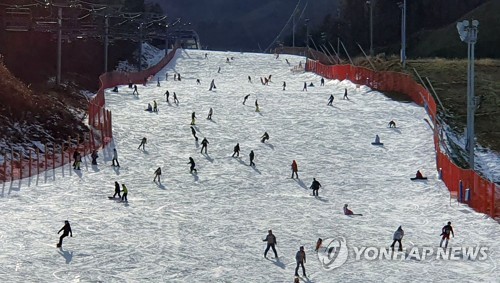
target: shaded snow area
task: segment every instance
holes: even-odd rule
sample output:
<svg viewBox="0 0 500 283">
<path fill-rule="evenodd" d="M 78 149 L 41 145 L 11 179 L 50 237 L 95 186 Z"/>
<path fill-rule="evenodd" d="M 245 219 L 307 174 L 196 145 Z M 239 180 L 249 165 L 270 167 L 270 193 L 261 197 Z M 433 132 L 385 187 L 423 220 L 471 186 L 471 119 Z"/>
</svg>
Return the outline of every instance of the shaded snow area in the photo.
<svg viewBox="0 0 500 283">
<path fill-rule="evenodd" d="M 147 43 L 142 43 L 142 66 L 144 70 L 158 63 L 164 56 L 164 51 L 157 48 Z M 137 63 L 131 63 L 127 60 L 123 61 L 119 61 L 115 71 L 128 72 L 137 72 L 138 68 Z M 139 51 L 136 51 L 134 54 L 137 59 L 139 55 Z"/>
<path fill-rule="evenodd" d="M 128 86 L 119 86 L 119 93 L 106 92 L 106 105 L 113 113 L 114 145 L 99 152 L 98 165 L 93 168 L 88 157 L 84 159 L 81 171 L 73 171 L 69 165 L 31 178 L 2 185 L 0 236 L 0 278 L 5 282 L 294 282 L 295 254 L 301 245 L 305 247 L 307 278 L 301 278 L 301 282 L 399 282 L 405 281 L 440 282 L 498 281 L 500 225 L 491 219 L 451 200 L 448 191 L 437 177 L 432 132 L 425 121 L 425 110 L 415 104 L 396 102 L 366 87 L 357 88 L 352 82 L 326 80 L 325 86 L 320 86 L 320 77 L 312 73 L 294 73 L 290 70 L 306 59 L 298 56 L 243 53 L 209 52 L 206 60 L 204 51 L 178 51 L 174 59 L 146 86 L 138 85 L 139 96 L 134 96 Z M 478 260 L 462 254 L 447 260 L 430 256 L 423 258 L 410 253 L 411 248 L 426 248 L 434 252 L 439 246 L 441 229 L 450 220 L 456 232 L 447 248 L 482 247 L 487 249 L 486 257 Z M 317 238 L 346 240 L 348 255 L 344 264 L 333 270 L 324 259 L 320 262 L 314 249 Z M 406 252 L 396 253 L 397 259 L 370 259 L 377 248 L 390 248 L 394 231 L 401 225 L 405 232 L 403 243 Z M 277 237 L 278 261 L 270 251 L 266 260 L 263 255 L 266 244 L 263 240 L 270 228 Z M 129 191 L 127 203 L 107 199 L 114 192 L 114 181 L 126 184 Z M 66 219 L 71 222 L 74 238 L 66 237 L 62 249 L 56 248 L 58 232 Z M 312 197 L 309 187 L 314 177 L 322 184 L 318 197 Z M 196 142 L 190 132 L 191 112 L 196 112 L 196 130 L 200 141 Z M 121 167 L 111 167 L 112 146 L 117 148 Z M 426 181 L 410 182 L 418 168 L 430 178 Z M 300 179 L 290 179 L 292 159 L 297 161 Z M 154 99 L 158 102 L 159 113 L 143 111 Z M 364 216 L 344 216 L 342 206 L 347 203 L 354 212 Z M 152 182 L 157 166 L 163 169 L 161 184 Z M 208 154 L 200 154 L 201 140 L 205 137 L 209 140 Z M 356 258 L 356 250 L 369 247 L 373 254 Z M 190 156 L 194 158 L 198 172 L 190 175 L 188 160 Z M 330 256 L 342 264 L 342 249 L 338 247 Z M 231 158 L 236 143 L 241 144 L 240 158 Z M 273 75 L 268 86 L 260 84 L 260 77 Z M 255 167 L 249 167 L 249 152 L 255 151 Z M 384 146 L 370 145 L 378 133 Z M 144 150 L 138 148 L 142 136 L 148 139 Z M 259 140 L 266 131 L 271 138 L 264 144 Z M 332 106 L 326 106 L 330 93 L 336 96 Z M 216 90 L 208 91 L 211 79 L 215 79 Z M 182 81 L 173 81 L 174 71 L 181 74 Z M 388 121 L 396 120 L 398 128 L 388 128 Z M 174 91 L 181 102 L 177 105 L 172 102 Z M 302 92 L 304 82 L 316 84 Z M 165 101 L 165 91 L 170 91 L 170 104 Z M 261 111 L 256 113 L 254 104 L 257 98 Z M 349 100 L 342 99 L 345 87 L 349 94 Z M 241 103 L 246 94 L 251 94 L 245 106 Z M 205 119 L 212 106 L 213 120 Z M 282 91 L 283 80 L 288 86 Z"/>
</svg>

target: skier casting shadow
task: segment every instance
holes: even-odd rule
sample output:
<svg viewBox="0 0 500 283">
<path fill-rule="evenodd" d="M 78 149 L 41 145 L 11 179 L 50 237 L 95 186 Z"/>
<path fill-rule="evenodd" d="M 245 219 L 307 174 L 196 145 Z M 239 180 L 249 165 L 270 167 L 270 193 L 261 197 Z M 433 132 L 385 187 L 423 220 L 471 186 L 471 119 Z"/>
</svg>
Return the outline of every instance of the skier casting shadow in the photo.
<svg viewBox="0 0 500 283">
<path fill-rule="evenodd" d="M 72 260 L 73 254 L 72 250 L 71 252 L 66 250 L 63 250 L 62 246 L 59 251 L 59 254 L 65 258 L 66 262 L 66 264 L 69 264 Z"/>
</svg>

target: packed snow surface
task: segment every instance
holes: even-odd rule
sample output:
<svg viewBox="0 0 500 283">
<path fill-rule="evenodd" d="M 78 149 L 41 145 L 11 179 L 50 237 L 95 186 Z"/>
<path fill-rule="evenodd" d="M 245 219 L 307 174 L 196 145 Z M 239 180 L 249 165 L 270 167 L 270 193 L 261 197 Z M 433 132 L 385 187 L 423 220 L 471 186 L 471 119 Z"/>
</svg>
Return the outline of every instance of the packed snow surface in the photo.
<svg viewBox="0 0 500 283">
<path fill-rule="evenodd" d="M 93 168 L 87 155 L 80 171 L 75 171 L 68 165 L 28 179 L 2 184 L 0 235 L 0 277 L 2 282 L 293 282 L 296 251 L 304 245 L 307 256 L 306 269 L 309 276 L 300 282 L 399 282 L 403 281 L 442 282 L 498 281 L 500 227 L 497 222 L 451 200 L 448 191 L 436 174 L 432 132 L 424 120 L 427 116 L 423 108 L 411 103 L 396 102 L 364 86 L 358 87 L 348 81 L 325 80 L 325 85 L 320 87 L 320 77 L 312 73 L 292 72 L 293 67 L 305 62 L 304 56 L 219 52 L 209 52 L 205 60 L 205 51 L 179 50 L 173 60 L 145 86 L 138 85 L 139 96 L 134 96 L 128 86 L 119 86 L 119 93 L 106 92 L 106 104 L 113 114 L 114 144 L 99 153 L 98 166 Z M 351 251 L 345 264 L 331 271 L 325 270 L 313 250 L 318 238 L 345 238 L 349 247 L 389 247 L 394 231 L 401 225 L 405 232 L 403 247 L 439 247 L 441 228 L 449 221 L 456 231 L 448 247 L 488 247 L 487 260 L 444 260 L 411 258 L 402 260 L 356 260 Z M 263 255 L 266 244 L 262 241 L 270 228 L 277 236 L 278 261 L 270 251 L 266 260 Z M 129 190 L 128 203 L 107 199 L 114 192 L 114 181 L 126 184 Z M 196 129 L 199 139 L 208 138 L 208 154 L 200 154 L 201 145 L 194 140 L 190 129 L 191 113 L 196 112 Z M 74 238 L 66 237 L 62 249 L 56 248 L 58 232 L 66 220 L 70 220 Z M 318 198 L 312 196 L 309 187 L 314 177 L 322 184 Z M 118 150 L 121 168 L 110 166 L 113 146 Z M 423 182 L 409 181 L 419 168 L 429 179 Z M 291 160 L 297 160 L 300 179 L 291 179 Z M 343 216 L 342 208 L 345 203 L 361 217 Z M 153 182 L 153 172 L 159 166 L 163 171 L 161 184 Z M 159 113 L 143 111 L 154 99 L 158 102 Z M 197 174 L 189 174 L 189 156 L 196 160 Z M 240 158 L 231 158 L 236 142 L 241 146 Z M 137 148 L 142 137 L 149 139 L 144 151 Z M 255 167 L 250 167 L 248 153 L 255 151 Z M 273 75 L 268 86 L 262 85 L 259 78 Z M 378 133 L 384 146 L 370 145 Z M 271 138 L 264 144 L 259 139 L 266 131 Z M 336 96 L 332 106 L 326 106 L 330 93 Z M 212 121 L 205 118 L 211 106 L 214 112 Z M 217 88 L 212 91 L 207 90 L 213 78 Z M 396 120 L 397 128 L 388 128 L 388 121 Z M 180 73 L 182 81 L 173 81 L 174 72 Z M 165 90 L 170 92 L 170 104 L 165 101 Z M 254 104 L 257 98 L 261 111 L 256 113 Z M 316 85 L 303 91 L 304 82 Z M 349 100 L 341 99 L 346 87 Z M 247 93 L 251 95 L 244 106 L 243 99 Z M 173 104 L 174 91 L 180 102 Z M 281 87 L 286 80 L 286 91 Z"/>
</svg>

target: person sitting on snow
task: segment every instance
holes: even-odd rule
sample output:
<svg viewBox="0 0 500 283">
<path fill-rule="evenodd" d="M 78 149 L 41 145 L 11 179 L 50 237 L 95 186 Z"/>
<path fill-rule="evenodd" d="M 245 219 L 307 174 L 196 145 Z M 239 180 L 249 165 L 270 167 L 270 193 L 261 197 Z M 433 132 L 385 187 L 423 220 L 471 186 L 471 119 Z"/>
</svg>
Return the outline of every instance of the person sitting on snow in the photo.
<svg viewBox="0 0 500 283">
<path fill-rule="evenodd" d="M 146 111 L 152 112 L 153 108 L 152 110 L 152 106 L 149 102 L 146 110 L 145 108 L 145 112 Z"/>
<path fill-rule="evenodd" d="M 417 170 L 415 178 L 418 179 L 424 179 L 423 175 L 422 174 L 419 170 Z"/>
<path fill-rule="evenodd" d="M 353 210 L 352 212 L 349 208 L 348 210 L 348 204 L 345 204 L 343 208 L 344 214 L 347 215 L 353 215 Z"/>
</svg>

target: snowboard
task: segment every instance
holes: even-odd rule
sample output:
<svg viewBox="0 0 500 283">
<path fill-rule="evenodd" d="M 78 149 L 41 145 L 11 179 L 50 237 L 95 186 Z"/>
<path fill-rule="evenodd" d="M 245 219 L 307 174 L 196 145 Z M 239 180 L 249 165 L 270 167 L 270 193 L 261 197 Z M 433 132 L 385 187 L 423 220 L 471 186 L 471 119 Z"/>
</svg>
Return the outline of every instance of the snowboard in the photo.
<svg viewBox="0 0 500 283">
<path fill-rule="evenodd" d="M 424 178 L 410 178 L 410 180 L 425 180 L 429 179 L 426 177 L 422 177 Z"/>
<path fill-rule="evenodd" d="M 370 144 L 374 145 L 378 145 L 382 146 L 385 144 L 381 143 L 377 143 L 373 142 Z"/>
</svg>

